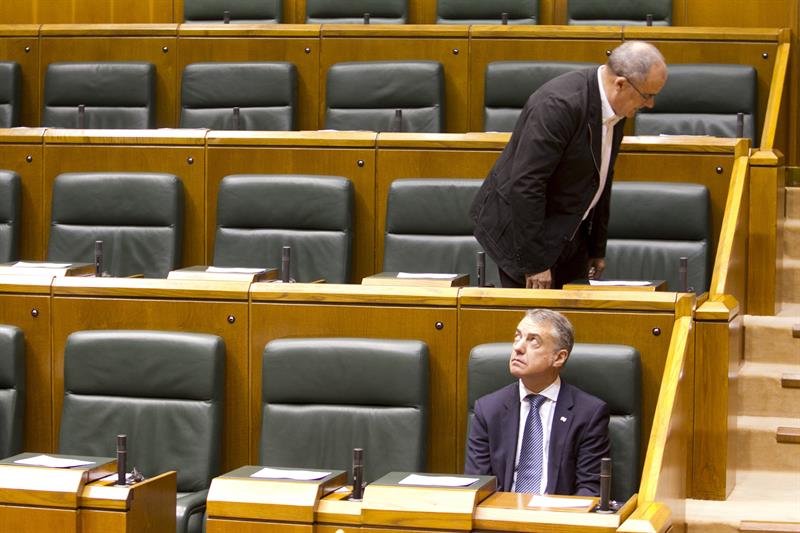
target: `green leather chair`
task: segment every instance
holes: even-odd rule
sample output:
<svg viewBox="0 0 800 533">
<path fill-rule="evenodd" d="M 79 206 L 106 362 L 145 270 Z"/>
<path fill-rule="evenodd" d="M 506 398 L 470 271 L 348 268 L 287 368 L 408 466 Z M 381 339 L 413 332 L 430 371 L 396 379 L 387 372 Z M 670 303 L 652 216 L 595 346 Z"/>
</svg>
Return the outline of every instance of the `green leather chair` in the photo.
<svg viewBox="0 0 800 533">
<path fill-rule="evenodd" d="M 67 339 L 64 357 L 64 395 L 58 451 L 64 454 L 115 457 L 115 435 L 126 434 L 128 438 L 128 465 L 149 477 L 171 470 L 177 471 L 177 533 L 201 532 L 207 492 L 211 479 L 220 472 L 225 354 L 224 340 L 215 335 L 175 332 L 124 330 L 93 330 L 72 333 Z"/>
<path fill-rule="evenodd" d="M 156 70 L 154 64 L 139 62 L 64 62 L 49 64 L 45 73 L 44 104 L 41 123 L 45 127 L 80 128 L 130 129 L 141 129 L 156 128 L 155 88 Z M 84 106 L 84 113 L 82 118 L 79 106 Z"/>
<path fill-rule="evenodd" d="M 710 201 L 707 187 L 697 184 L 653 182 L 614 182 L 612 186 L 611 205 L 607 242 L 605 279 L 666 280 L 669 290 L 677 291 L 681 289 L 679 270 L 681 257 L 688 257 L 688 275 L 689 287 L 699 294 L 709 289 L 711 272 L 711 246 Z"/>
<path fill-rule="evenodd" d="M 203 23 L 224 22 L 225 11 L 228 11 L 230 18 L 229 23 L 262 23 L 275 24 L 281 22 L 282 12 L 282 0 L 184 0 L 184 23 Z"/>
<path fill-rule="evenodd" d="M 142 274 L 146 277 L 163 277 L 180 265 L 183 218 L 183 188 L 180 179 L 173 175 L 153 173 L 64 173 L 55 178 L 52 196 L 52 214 L 47 256 L 48 261 L 94 262 L 95 240 L 103 240 L 106 270 L 110 275 L 119 277 Z"/>
<path fill-rule="evenodd" d="M 539 6 L 538 0 L 437 0 L 437 24 L 453 24 L 466 25 L 479 24 L 483 25 L 490 24 L 501 24 L 503 12 L 508 14 L 507 24 L 511 25 L 538 24 Z"/>
<path fill-rule="evenodd" d="M 484 102 L 484 131 L 497 131 L 512 132 L 522 109 L 530 96 L 544 84 L 554 78 L 568 72 L 591 67 L 598 68 L 598 64 L 581 62 L 533 61 L 500 61 L 489 63 L 486 68 Z"/>
<path fill-rule="evenodd" d="M 372 481 L 391 471 L 421 471 L 425 470 L 428 408 L 428 347 L 421 341 L 341 338 L 315 338 L 311 339 L 280 339 L 269 342 L 263 352 L 262 419 L 260 446 L 260 464 L 281 467 L 351 470 L 353 448 L 359 447 L 365 450 L 365 480 Z"/>
<path fill-rule="evenodd" d="M 21 186 L 19 177 L 15 172 L 0 170 L 0 264 L 18 259 L 18 242 L 20 219 Z"/>
<path fill-rule="evenodd" d="M 369 24 L 406 24 L 408 15 L 408 0 L 306 0 L 306 23 L 311 24 L 364 24 L 364 13 L 370 13 Z"/>
<path fill-rule="evenodd" d="M 15 62 L 4 61 L 0 63 L 0 128 L 6 128 L 15 127 L 20 125 L 21 94 L 21 70 L 19 64 Z"/>
<path fill-rule="evenodd" d="M 562 379 L 607 403 L 610 411 L 609 432 L 611 443 L 612 473 L 612 498 L 618 501 L 626 501 L 630 496 L 638 491 L 641 468 L 640 460 L 641 412 L 641 365 L 639 352 L 633 347 L 621 345 L 576 343 L 561 374 Z M 468 425 L 474 418 L 473 408 L 476 400 L 515 381 L 509 372 L 508 363 L 512 348 L 511 343 L 492 343 L 476 346 L 471 350 L 468 366 Z"/>
<path fill-rule="evenodd" d="M 646 25 L 648 13 L 653 16 L 653 26 L 667 26 L 671 24 L 672 6 L 672 0 L 630 0 L 618 1 L 596 0 L 568 0 L 567 24 L 574 25 L 616 26 L 623 25 Z"/>
<path fill-rule="evenodd" d="M 23 426 L 24 420 L 25 386 L 24 337 L 22 330 L 14 326 L 0 325 L 0 458 L 10 457 L 23 451 Z"/>
<path fill-rule="evenodd" d="M 383 271 L 390 272 L 442 273 L 468 273 L 473 285 L 477 283 L 476 253 L 483 250 L 473 235 L 474 224 L 469 216 L 469 210 L 483 180 L 473 179 L 398 179 L 391 183 L 388 195 L 384 241 Z M 500 287 L 498 268 L 487 256 L 486 278 L 488 283 Z"/>
<path fill-rule="evenodd" d="M 635 118 L 634 131 L 636 135 L 656 135 L 661 134 L 684 135 L 708 135 L 724 137 L 736 137 L 737 113 L 742 113 L 744 117 L 744 137 L 750 138 L 754 143 L 758 142 L 757 118 L 757 74 L 755 69 L 750 65 L 702 64 L 670 64 L 669 76 L 652 109 L 642 109 Z"/>
<path fill-rule="evenodd" d="M 331 283 L 347 283 L 350 277 L 353 228 L 353 190 L 351 182 L 344 177 L 309 175 L 231 175 L 223 178 L 219 188 L 213 265 L 223 267 L 256 267 L 260 268 L 281 267 L 282 246 L 292 246 L 292 262 L 291 277 L 300 283 L 323 279 Z"/>
<path fill-rule="evenodd" d="M 187 65 L 184 69 L 182 78 L 180 128 L 205 128 L 217 130 L 277 130 L 286 131 L 295 129 L 297 81 L 297 72 L 294 64 L 282 62 L 218 63 L 196 63 Z"/>
<path fill-rule="evenodd" d="M 440 63 L 432 61 L 376 61 L 372 62 L 349 62 L 337 63 L 328 68 L 327 79 L 325 129 L 341 130 L 393 131 L 439 133 L 444 128 L 444 70 Z M 399 121 L 396 110 L 402 111 Z"/>
</svg>

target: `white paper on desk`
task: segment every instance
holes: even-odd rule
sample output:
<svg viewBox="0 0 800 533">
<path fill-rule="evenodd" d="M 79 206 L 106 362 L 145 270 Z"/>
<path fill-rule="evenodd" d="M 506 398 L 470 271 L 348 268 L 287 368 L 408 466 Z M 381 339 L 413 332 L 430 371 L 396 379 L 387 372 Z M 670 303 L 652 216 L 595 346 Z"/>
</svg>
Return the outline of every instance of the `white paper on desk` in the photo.
<svg viewBox="0 0 800 533">
<path fill-rule="evenodd" d="M 444 280 L 457 278 L 458 274 L 442 273 L 418 273 L 398 272 L 397 277 L 399 279 L 444 279 Z"/>
<path fill-rule="evenodd" d="M 37 456 L 14 461 L 15 464 L 20 464 L 32 466 L 37 466 L 57 468 L 69 468 L 81 466 L 85 466 L 95 464 L 94 462 L 63 458 L 52 457 L 47 455 L 39 455 Z"/>
<path fill-rule="evenodd" d="M 653 284 L 649 281 L 629 280 L 589 280 L 590 285 L 595 286 L 647 286 Z"/>
<path fill-rule="evenodd" d="M 72 265 L 72 263 L 57 263 L 35 262 L 29 262 L 19 261 L 10 266 L 13 266 L 11 267 L 30 268 L 55 269 L 66 268 Z"/>
<path fill-rule="evenodd" d="M 324 478 L 331 474 L 331 472 L 300 470 L 288 470 L 276 469 L 265 467 L 251 475 L 250 477 L 270 479 L 286 479 L 304 481 L 316 480 Z"/>
<path fill-rule="evenodd" d="M 562 508 L 580 508 L 587 507 L 593 503 L 592 499 L 561 498 L 542 495 L 534 495 L 528 504 L 529 507 Z"/>
<path fill-rule="evenodd" d="M 405 478 L 397 483 L 403 485 L 439 486 L 450 487 L 463 487 L 468 486 L 479 480 L 479 478 L 470 478 L 450 476 L 429 476 L 414 474 L 410 474 Z"/>
<path fill-rule="evenodd" d="M 261 268 L 249 268 L 227 267 L 220 267 L 210 266 L 206 268 L 205 272 L 212 273 L 225 273 L 248 274 L 259 274 L 265 272 L 265 269 Z"/>
</svg>

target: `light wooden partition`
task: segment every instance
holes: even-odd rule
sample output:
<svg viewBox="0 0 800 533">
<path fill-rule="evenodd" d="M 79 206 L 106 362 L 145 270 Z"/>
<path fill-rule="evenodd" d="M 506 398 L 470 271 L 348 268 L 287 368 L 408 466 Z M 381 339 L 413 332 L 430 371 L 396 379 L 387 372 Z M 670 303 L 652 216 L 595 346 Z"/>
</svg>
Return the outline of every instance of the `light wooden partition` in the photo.
<svg viewBox="0 0 800 533">
<path fill-rule="evenodd" d="M 172 23 L 172 5 L 174 0 L 109 0 L 3 0 L 0 4 L 0 19 L 9 23 L 41 23 L 45 24 L 78 23 L 84 24 L 95 23 Z"/>
<path fill-rule="evenodd" d="M 49 129 L 45 135 L 44 190 L 44 219 L 48 224 L 51 217 L 52 183 L 58 175 L 65 172 L 158 172 L 174 174 L 182 181 L 184 193 L 184 213 L 182 265 L 205 264 L 205 130 L 85 130 Z M 43 248 L 47 250 L 47 235 Z"/>
<path fill-rule="evenodd" d="M 251 430 L 246 408 L 249 396 L 248 373 L 248 282 L 197 282 L 170 280 L 112 278 L 58 278 L 53 284 L 52 313 L 52 340 L 53 374 L 52 387 L 53 409 L 51 422 L 54 433 L 58 435 L 64 391 L 63 357 L 66 340 L 70 333 L 81 330 L 104 329 L 132 329 L 206 333 L 218 335 L 224 339 L 226 349 L 224 414 L 222 436 L 222 472 L 250 463 L 248 436 Z M 152 435 L 151 438 L 168 438 L 168 435 Z"/>
<path fill-rule="evenodd" d="M 29 24 L 16 25 L 8 24 L 0 24 L 0 61 L 14 61 L 20 65 L 22 79 L 21 90 L 22 94 L 20 120 L 20 125 L 34 125 L 39 124 L 40 80 L 39 57 L 40 46 L 39 37 L 39 25 Z M 11 20 L 3 16 L 4 2 L 0 6 L 0 22 L 5 22 Z"/>
<path fill-rule="evenodd" d="M 320 25 L 312 25 L 182 24 L 178 30 L 178 48 L 176 85 L 172 90 L 178 99 L 172 124 L 179 125 L 181 106 L 180 98 L 182 73 L 186 65 L 198 62 L 263 62 L 272 61 L 291 62 L 297 69 L 297 103 L 296 110 L 297 130 L 313 130 L 319 128 L 317 112 L 319 83 Z"/>
<path fill-rule="evenodd" d="M 37 128 L 13 128 L 11 129 L 0 129 L 0 169 L 16 172 L 21 178 L 21 215 L 19 239 L 19 259 L 44 260 L 45 219 L 44 214 L 43 158 L 43 140 L 44 130 Z"/>
</svg>

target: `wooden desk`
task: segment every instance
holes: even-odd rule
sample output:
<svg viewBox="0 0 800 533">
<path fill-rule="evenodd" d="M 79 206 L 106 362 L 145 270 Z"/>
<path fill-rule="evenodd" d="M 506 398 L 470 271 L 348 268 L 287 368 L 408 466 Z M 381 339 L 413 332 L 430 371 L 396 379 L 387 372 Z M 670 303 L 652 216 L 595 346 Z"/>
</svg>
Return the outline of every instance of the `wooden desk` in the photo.
<svg viewBox="0 0 800 533">
<path fill-rule="evenodd" d="M 35 126 L 39 124 L 40 110 L 40 80 L 39 57 L 40 45 L 38 24 L 0 24 L 0 61 L 14 61 L 20 65 L 22 78 L 21 91 L 21 102 L 20 125 Z M 4 12 L 7 2 L 0 6 L 0 20 L 5 21 L 11 20 L 13 16 L 5 16 Z"/>
</svg>

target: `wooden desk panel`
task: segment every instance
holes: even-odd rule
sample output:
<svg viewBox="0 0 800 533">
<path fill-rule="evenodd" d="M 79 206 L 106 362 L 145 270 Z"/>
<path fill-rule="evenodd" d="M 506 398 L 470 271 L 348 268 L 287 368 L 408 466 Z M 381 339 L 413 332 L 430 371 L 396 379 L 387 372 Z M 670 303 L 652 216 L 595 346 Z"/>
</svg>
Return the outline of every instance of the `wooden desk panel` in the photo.
<svg viewBox="0 0 800 533">
<path fill-rule="evenodd" d="M 42 532 L 77 533 L 81 530 L 80 525 L 79 511 L 75 509 L 46 509 L 34 507 L 0 505 L 0 517 L 5 531 L 24 532 Z"/>
<path fill-rule="evenodd" d="M 0 61 L 14 61 L 20 65 L 22 78 L 21 91 L 22 96 L 21 101 L 20 125 L 29 126 L 35 126 L 39 124 L 40 116 L 40 77 L 39 56 L 40 46 L 38 34 L 39 30 L 39 25 L 12 25 L 0 24 Z M 0 21 L 12 21 L 13 17 L 4 17 L 5 1 L 0 4 Z"/>
</svg>

